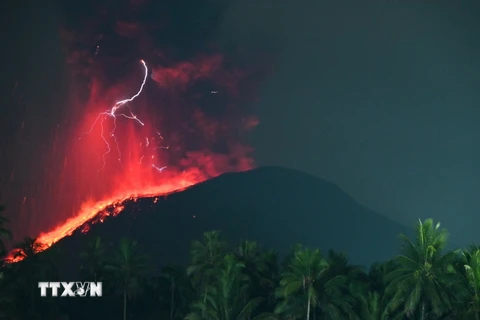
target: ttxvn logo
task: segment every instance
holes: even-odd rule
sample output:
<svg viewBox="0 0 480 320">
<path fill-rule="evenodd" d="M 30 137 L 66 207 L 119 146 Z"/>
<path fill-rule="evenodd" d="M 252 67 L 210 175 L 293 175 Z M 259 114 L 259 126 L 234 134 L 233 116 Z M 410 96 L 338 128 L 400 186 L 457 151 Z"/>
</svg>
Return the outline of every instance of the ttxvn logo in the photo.
<svg viewBox="0 0 480 320">
<path fill-rule="evenodd" d="M 96 297 L 94 296 L 101 297 L 102 295 L 102 282 L 38 282 L 38 288 L 40 288 L 40 297 L 47 297 L 47 289 L 51 289 L 51 297 L 58 297 L 59 290 L 61 287 L 63 291 L 60 296 L 63 297 L 87 297 L 85 296 Z"/>
</svg>

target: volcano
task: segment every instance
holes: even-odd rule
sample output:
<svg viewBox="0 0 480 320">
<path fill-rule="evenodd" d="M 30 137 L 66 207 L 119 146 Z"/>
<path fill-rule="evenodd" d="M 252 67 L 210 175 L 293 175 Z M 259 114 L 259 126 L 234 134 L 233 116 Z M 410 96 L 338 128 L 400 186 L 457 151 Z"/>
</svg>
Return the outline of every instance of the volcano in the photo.
<svg viewBox="0 0 480 320">
<path fill-rule="evenodd" d="M 189 249 L 192 241 L 201 237 L 204 232 L 218 229 L 230 244 L 236 244 L 242 239 L 256 240 L 263 246 L 274 249 L 283 255 L 295 242 L 327 251 L 331 249 L 346 253 L 352 263 L 366 265 L 393 257 L 398 250 L 398 233 L 412 234 L 410 230 L 359 204 L 333 183 L 293 170 L 274 167 L 264 167 L 245 172 L 224 174 L 183 191 L 158 198 L 142 198 L 124 203 L 124 209 L 120 214 L 106 218 L 104 222 L 81 226 L 70 236 L 63 239 L 56 244 L 68 257 L 63 257 L 64 270 L 74 270 L 78 259 L 78 253 L 90 236 L 100 236 L 108 243 L 116 242 L 120 237 L 133 237 L 148 252 L 154 264 L 159 266 L 172 263 L 185 264 L 188 260 Z"/>
</svg>

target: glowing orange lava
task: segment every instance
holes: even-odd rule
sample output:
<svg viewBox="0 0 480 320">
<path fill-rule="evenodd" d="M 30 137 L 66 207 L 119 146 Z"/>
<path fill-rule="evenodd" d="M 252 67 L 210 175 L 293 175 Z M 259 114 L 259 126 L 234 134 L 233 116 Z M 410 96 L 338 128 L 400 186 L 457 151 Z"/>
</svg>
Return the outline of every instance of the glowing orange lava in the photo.
<svg viewBox="0 0 480 320">
<path fill-rule="evenodd" d="M 90 228 L 87 222 L 92 221 L 92 223 L 99 222 L 103 222 L 106 217 L 111 215 L 116 216 L 124 209 L 123 202 L 131 200 L 135 200 L 142 197 L 150 197 L 163 196 L 172 193 L 176 191 L 180 191 L 204 180 L 197 175 L 183 173 L 175 179 L 172 180 L 159 186 L 154 186 L 133 192 L 129 194 L 117 194 L 103 200 L 96 202 L 88 202 L 84 203 L 77 215 L 69 219 L 52 230 L 48 232 L 40 234 L 36 240 L 40 245 L 40 249 L 37 253 L 45 250 L 63 238 L 71 235 L 76 230 L 83 225 L 85 229 L 81 232 L 88 232 Z M 24 257 L 16 255 L 19 249 L 12 251 L 5 261 L 12 263 L 21 261 Z M 159 199 L 154 197 L 153 202 L 156 203 Z M 109 212 L 108 208 L 114 208 Z M 91 219 L 97 219 L 94 221 Z"/>
<path fill-rule="evenodd" d="M 192 185 L 201 181 L 181 180 L 175 183 L 163 185 L 157 187 L 153 187 L 149 190 L 144 190 L 127 195 L 117 195 L 95 203 L 85 203 L 76 216 L 68 220 L 51 231 L 46 233 L 40 234 L 37 241 L 45 245 L 50 246 L 63 238 L 72 234 L 72 233 L 86 222 L 94 218 L 98 215 L 104 214 L 104 216 L 99 216 L 100 222 L 103 222 L 103 217 L 110 215 L 105 210 L 109 207 L 115 207 L 116 210 L 112 211 L 115 216 L 123 210 L 122 204 L 126 201 L 130 200 L 134 200 L 140 197 L 151 197 L 165 195 L 182 189 Z"/>
</svg>

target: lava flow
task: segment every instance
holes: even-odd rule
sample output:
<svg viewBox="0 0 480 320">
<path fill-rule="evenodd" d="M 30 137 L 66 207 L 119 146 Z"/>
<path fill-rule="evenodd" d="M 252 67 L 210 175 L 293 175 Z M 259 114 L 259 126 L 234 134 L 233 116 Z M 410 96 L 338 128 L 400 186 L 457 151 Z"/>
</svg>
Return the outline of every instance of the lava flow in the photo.
<svg viewBox="0 0 480 320">
<path fill-rule="evenodd" d="M 249 162 L 237 164 L 229 167 L 230 157 L 211 154 L 207 151 L 187 152 L 174 166 L 168 166 L 169 161 L 178 160 L 178 155 L 171 157 L 169 153 L 173 148 L 164 144 L 166 139 L 156 127 L 149 125 L 149 122 L 161 123 L 161 121 L 155 121 L 150 117 L 146 117 L 148 121 L 142 121 L 131 105 L 140 97 L 147 81 L 149 71 L 145 61 L 141 60 L 144 70 L 143 80 L 138 91 L 129 98 L 113 103 L 113 107 L 101 112 L 85 115 L 85 125 L 91 128 L 77 140 L 76 147 L 70 149 L 65 158 L 62 178 L 68 177 L 71 185 L 65 185 L 65 199 L 58 198 L 58 205 L 51 205 L 62 209 L 67 207 L 69 190 L 74 190 L 70 194 L 82 191 L 85 198 L 90 196 L 93 200 L 83 201 L 78 211 L 71 217 L 48 232 L 41 233 L 36 239 L 39 253 L 69 235 L 82 226 L 88 227 L 88 223 L 102 222 L 106 216 L 115 215 L 122 211 L 124 202 L 142 197 L 152 197 L 164 195 L 183 189 L 226 171 L 251 169 Z M 17 250 L 11 252 L 6 261 L 17 262 L 24 258 Z M 89 105 L 99 110 L 98 93 L 94 94 Z M 219 163 L 220 171 L 214 166 Z M 125 120 L 120 125 L 119 120 Z"/>
<path fill-rule="evenodd" d="M 62 224 L 50 231 L 39 235 L 36 239 L 38 245 L 36 253 L 42 252 L 63 238 L 69 236 L 82 225 L 86 228 L 82 232 L 89 232 L 89 227 L 88 222 L 94 223 L 101 222 L 108 216 L 115 216 L 121 212 L 124 208 L 123 204 L 127 201 L 134 201 L 139 198 L 148 197 L 164 196 L 174 192 L 182 190 L 197 183 L 204 181 L 198 174 L 191 174 L 189 175 L 182 175 L 168 182 L 132 193 L 127 195 L 119 193 L 108 198 L 97 202 L 86 202 L 75 216 L 69 219 Z M 24 255 L 18 254 L 21 249 L 14 249 L 4 260 L 10 263 L 18 262 L 24 259 Z M 156 202 L 159 198 L 156 198 L 152 201 Z"/>
</svg>

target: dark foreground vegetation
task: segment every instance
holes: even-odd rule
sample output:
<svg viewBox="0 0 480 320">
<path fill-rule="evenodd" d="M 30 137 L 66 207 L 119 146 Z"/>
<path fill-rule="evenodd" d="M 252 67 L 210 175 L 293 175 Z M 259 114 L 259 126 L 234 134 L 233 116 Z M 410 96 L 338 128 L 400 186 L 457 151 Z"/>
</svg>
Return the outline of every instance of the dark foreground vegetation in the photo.
<svg viewBox="0 0 480 320">
<path fill-rule="evenodd" d="M 0 318 L 12 320 L 23 319 L 195 319 L 222 320 L 274 319 L 361 319 L 368 320 L 391 319 L 480 319 L 480 248 L 474 247 L 467 250 L 445 251 L 447 233 L 431 220 L 417 223 L 415 240 L 402 236 L 403 245 L 397 257 L 392 260 L 372 265 L 368 270 L 348 263 L 347 256 L 334 252 L 322 253 L 318 250 L 295 245 L 288 256 L 279 264 L 276 252 L 262 249 L 254 241 L 244 241 L 234 248 L 228 248 L 218 232 L 207 232 L 202 239 L 193 243 L 191 249 L 191 260 L 188 267 L 166 266 L 161 270 L 156 270 L 149 263 L 149 258 L 133 239 L 122 239 L 118 244 L 105 245 L 100 237 L 93 237 L 80 254 L 84 262 L 80 267 L 78 280 L 103 282 L 103 296 L 95 298 L 66 298 L 40 297 L 38 281 L 60 281 L 55 261 L 62 256 L 55 246 L 40 254 L 34 254 L 39 248 L 34 239 L 27 239 L 17 246 L 25 259 L 20 263 L 6 264 L 0 270 Z M 5 219 L 0 218 L 0 236 L 4 241 L 10 236 Z M 0 248 L 5 256 L 4 242 L 0 242 Z M 160 243 L 155 245 L 176 245 Z"/>
</svg>

